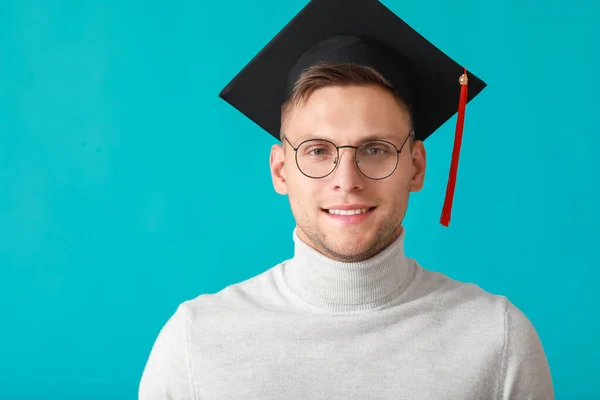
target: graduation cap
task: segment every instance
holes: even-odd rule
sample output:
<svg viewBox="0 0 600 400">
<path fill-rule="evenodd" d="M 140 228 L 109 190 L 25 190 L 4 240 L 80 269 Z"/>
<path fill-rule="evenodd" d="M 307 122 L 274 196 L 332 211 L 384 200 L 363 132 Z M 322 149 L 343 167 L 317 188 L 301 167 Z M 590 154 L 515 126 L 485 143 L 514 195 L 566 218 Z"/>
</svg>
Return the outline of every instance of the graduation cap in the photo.
<svg viewBox="0 0 600 400">
<path fill-rule="evenodd" d="M 485 83 L 441 51 L 377 0 L 311 0 L 230 82 L 218 95 L 278 140 L 280 136 L 281 107 L 290 94 L 297 79 L 306 68 L 324 62 L 358 63 L 371 66 L 387 79 L 407 104 L 411 111 L 417 140 L 424 140 L 458 112 L 455 140 L 445 201 L 440 222 L 447 227 L 449 223 L 461 142 L 466 104 L 486 87 Z"/>
</svg>

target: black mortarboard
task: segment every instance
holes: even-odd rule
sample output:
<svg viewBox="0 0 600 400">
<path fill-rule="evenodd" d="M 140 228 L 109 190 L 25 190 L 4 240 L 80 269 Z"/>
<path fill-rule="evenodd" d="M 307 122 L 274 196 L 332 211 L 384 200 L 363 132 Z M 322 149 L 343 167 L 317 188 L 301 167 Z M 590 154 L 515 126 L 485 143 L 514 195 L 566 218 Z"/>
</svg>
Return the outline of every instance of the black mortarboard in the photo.
<svg viewBox="0 0 600 400">
<path fill-rule="evenodd" d="M 465 105 L 485 88 L 486 84 L 469 72 L 467 92 L 466 69 L 437 48 L 377 0 L 311 0 L 249 63 L 248 63 L 220 93 L 221 97 L 277 139 L 280 134 L 281 107 L 290 93 L 296 80 L 304 69 L 321 62 L 346 62 L 370 65 L 385 77 L 403 98 L 411 110 L 417 140 L 424 140 L 454 115 L 458 109 L 459 114 L 447 195 L 441 222 L 448 226 L 455 182 Z"/>
</svg>

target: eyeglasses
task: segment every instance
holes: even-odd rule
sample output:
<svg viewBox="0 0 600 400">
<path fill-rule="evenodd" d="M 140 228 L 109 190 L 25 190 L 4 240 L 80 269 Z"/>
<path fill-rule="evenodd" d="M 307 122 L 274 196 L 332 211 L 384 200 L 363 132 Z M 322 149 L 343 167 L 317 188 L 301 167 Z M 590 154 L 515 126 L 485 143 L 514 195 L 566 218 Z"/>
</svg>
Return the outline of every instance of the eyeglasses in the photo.
<svg viewBox="0 0 600 400">
<path fill-rule="evenodd" d="M 337 147 L 333 142 L 322 139 L 310 139 L 302 142 L 296 148 L 284 135 L 285 139 L 295 152 L 295 158 L 297 166 L 302 173 L 309 178 L 320 179 L 330 175 L 338 165 L 339 155 L 339 150 L 343 148 L 350 148 L 355 149 L 355 162 L 359 171 L 368 178 L 375 180 L 385 179 L 394 173 L 398 165 L 399 155 L 407 140 L 415 134 L 412 130 L 405 139 L 400 149 L 390 142 L 383 140 L 368 140 L 356 146 L 345 145 Z"/>
</svg>

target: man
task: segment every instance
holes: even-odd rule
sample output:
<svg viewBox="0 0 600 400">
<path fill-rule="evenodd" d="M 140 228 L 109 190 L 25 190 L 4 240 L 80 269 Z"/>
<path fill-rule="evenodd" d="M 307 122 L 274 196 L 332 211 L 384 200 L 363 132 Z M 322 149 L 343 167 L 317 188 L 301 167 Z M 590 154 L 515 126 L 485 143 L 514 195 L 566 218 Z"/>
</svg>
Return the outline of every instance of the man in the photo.
<svg viewBox="0 0 600 400">
<path fill-rule="evenodd" d="M 408 27 L 377 1 L 313 0 L 230 84 L 220 95 L 279 140 L 271 151 L 270 164 L 275 191 L 288 196 L 295 221 L 293 256 L 256 277 L 183 303 L 163 328 L 153 348 L 142 377 L 138 397 L 145 399 L 554 399 L 549 366 L 536 331 L 526 316 L 506 298 L 428 270 L 404 255 L 404 218 L 410 193 L 422 189 L 427 161 L 423 140 L 454 114 L 458 103 L 461 120 L 467 103 L 486 85 L 472 74 L 460 86 L 456 79 L 465 71 Z"/>
</svg>

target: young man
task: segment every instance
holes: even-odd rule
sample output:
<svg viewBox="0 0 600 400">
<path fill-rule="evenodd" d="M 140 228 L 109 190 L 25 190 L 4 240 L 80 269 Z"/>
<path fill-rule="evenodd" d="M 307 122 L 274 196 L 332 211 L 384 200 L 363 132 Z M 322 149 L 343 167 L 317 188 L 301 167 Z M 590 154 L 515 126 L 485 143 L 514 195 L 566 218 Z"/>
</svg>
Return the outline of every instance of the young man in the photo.
<svg viewBox="0 0 600 400">
<path fill-rule="evenodd" d="M 554 399 L 554 393 L 548 363 L 536 331 L 525 315 L 504 297 L 486 293 L 475 285 L 462 283 L 421 267 L 418 262 L 405 256 L 403 221 L 410 193 L 422 189 L 427 161 L 423 140 L 482 90 L 486 84 L 469 74 L 469 98 L 463 83 L 462 101 L 457 100 L 461 88 L 457 80 L 464 70 L 436 49 L 375 0 L 313 0 L 228 86 L 220 95 L 282 142 L 273 146 L 270 161 L 274 190 L 288 196 L 297 225 L 293 233 L 294 256 L 249 280 L 183 303 L 162 329 L 149 358 L 140 384 L 139 399 Z"/>
</svg>

